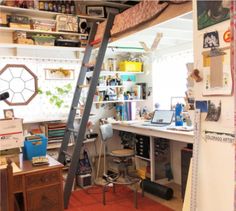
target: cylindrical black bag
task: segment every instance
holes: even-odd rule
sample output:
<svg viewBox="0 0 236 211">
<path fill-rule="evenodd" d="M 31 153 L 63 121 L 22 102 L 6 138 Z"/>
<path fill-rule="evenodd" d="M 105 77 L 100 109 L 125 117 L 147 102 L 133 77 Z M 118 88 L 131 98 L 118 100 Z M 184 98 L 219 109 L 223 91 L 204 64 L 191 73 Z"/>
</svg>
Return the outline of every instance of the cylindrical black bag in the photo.
<svg viewBox="0 0 236 211">
<path fill-rule="evenodd" d="M 166 186 L 159 184 L 155 183 L 145 179 L 145 180 L 142 181 L 141 186 L 144 190 L 145 191 L 152 194 L 159 196 L 159 197 L 164 199 L 169 200 L 173 197 L 173 189 L 170 188 Z"/>
</svg>

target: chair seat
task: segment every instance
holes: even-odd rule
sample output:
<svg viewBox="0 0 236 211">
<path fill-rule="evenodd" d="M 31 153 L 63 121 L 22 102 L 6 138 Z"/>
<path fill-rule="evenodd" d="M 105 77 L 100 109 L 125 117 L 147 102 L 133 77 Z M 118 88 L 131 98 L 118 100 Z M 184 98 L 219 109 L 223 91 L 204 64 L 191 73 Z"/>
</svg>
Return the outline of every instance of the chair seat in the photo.
<svg viewBox="0 0 236 211">
<path fill-rule="evenodd" d="M 122 149 L 118 150 L 113 150 L 110 154 L 111 156 L 118 157 L 130 157 L 135 155 L 135 154 L 134 150 L 130 149 Z"/>
</svg>

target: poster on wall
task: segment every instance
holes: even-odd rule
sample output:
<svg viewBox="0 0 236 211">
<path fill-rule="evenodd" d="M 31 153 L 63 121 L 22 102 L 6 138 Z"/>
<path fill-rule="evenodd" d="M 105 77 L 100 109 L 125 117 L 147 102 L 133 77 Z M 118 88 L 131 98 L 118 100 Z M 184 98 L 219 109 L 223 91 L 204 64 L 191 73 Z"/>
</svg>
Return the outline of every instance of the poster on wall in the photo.
<svg viewBox="0 0 236 211">
<path fill-rule="evenodd" d="M 55 68 L 45 68 L 45 79 L 48 80 L 73 80 L 74 78 L 74 69 Z"/>
<path fill-rule="evenodd" d="M 229 56 L 229 50 L 227 50 L 223 51 L 227 54 L 221 55 L 219 55 L 211 57 L 208 56 L 203 54 L 203 81 L 204 85 L 203 92 L 203 96 L 222 95 L 231 95 L 232 93 L 233 86 L 231 69 L 230 65 Z"/>
<path fill-rule="evenodd" d="M 211 26 L 226 20 L 230 18 L 230 0 L 225 0 L 211 1 L 207 1 L 197 0 L 197 14 L 198 26 L 198 30 Z"/>
</svg>

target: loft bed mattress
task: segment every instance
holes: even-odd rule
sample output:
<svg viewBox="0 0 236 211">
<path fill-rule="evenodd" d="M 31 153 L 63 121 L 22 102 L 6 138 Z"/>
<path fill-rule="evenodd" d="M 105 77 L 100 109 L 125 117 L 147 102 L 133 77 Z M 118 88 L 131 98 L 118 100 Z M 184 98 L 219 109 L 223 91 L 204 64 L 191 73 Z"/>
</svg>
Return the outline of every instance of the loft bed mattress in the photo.
<svg viewBox="0 0 236 211">
<path fill-rule="evenodd" d="M 189 1 L 187 0 L 178 0 L 164 1 L 154 0 L 156 1 L 150 0 L 143 0 L 143 1 L 128 9 L 121 13 L 116 15 L 115 18 L 113 26 L 111 30 L 111 37 L 116 36 L 118 36 L 125 32 L 129 31 L 140 25 L 144 23 L 152 20 L 158 17 L 165 9 L 169 4 L 173 3 L 178 4 L 183 3 Z M 100 39 L 102 38 L 106 23 L 106 20 L 98 25 L 97 31 L 95 37 L 95 41 Z"/>
</svg>

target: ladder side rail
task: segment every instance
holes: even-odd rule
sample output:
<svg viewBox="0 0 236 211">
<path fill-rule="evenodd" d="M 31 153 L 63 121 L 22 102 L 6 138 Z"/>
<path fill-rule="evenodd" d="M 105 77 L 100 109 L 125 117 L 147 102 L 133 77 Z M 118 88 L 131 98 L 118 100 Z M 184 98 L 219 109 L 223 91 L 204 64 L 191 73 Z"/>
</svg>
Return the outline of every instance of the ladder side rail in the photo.
<svg viewBox="0 0 236 211">
<path fill-rule="evenodd" d="M 73 153 L 73 154 L 68 172 L 68 174 L 64 189 L 64 207 L 67 208 L 68 206 L 72 188 L 74 179 L 78 165 L 80 153 L 86 130 L 86 126 L 89 118 L 91 107 L 92 107 L 93 99 L 96 90 L 98 79 L 100 74 L 101 68 L 110 36 L 110 31 L 113 25 L 115 14 L 109 14 L 107 19 L 107 23 L 104 32 L 101 44 L 98 52 L 98 56 L 96 60 L 96 63 L 94 67 L 93 75 L 88 92 L 87 98 L 83 115 L 80 124 Z"/>
<path fill-rule="evenodd" d="M 86 48 L 84 54 L 83 60 L 82 62 L 80 71 L 76 85 L 73 98 L 70 109 L 65 130 L 65 132 L 62 143 L 61 144 L 60 151 L 58 157 L 58 161 L 64 164 L 65 158 L 63 151 L 67 151 L 69 139 L 70 139 L 71 132 L 67 129 L 72 128 L 73 128 L 74 121 L 76 113 L 76 109 L 73 107 L 77 107 L 80 99 L 82 88 L 78 87 L 84 83 L 85 75 L 86 77 L 87 68 L 84 64 L 88 63 L 90 58 L 91 54 L 93 48 L 90 43 L 91 42 L 93 41 L 97 30 L 97 23 L 94 22 L 91 30 Z"/>
</svg>

